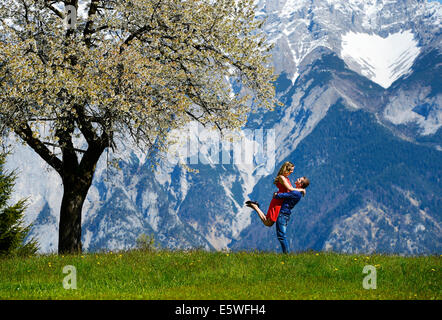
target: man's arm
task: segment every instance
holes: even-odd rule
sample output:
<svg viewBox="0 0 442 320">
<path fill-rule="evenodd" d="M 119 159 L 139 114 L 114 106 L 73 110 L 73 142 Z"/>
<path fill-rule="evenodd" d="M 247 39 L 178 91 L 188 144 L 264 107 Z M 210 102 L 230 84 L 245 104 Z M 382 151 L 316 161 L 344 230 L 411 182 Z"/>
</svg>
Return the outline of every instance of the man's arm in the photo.
<svg viewBox="0 0 442 320">
<path fill-rule="evenodd" d="M 301 197 L 301 192 L 296 190 L 291 191 L 286 193 L 277 193 L 275 192 L 273 197 L 277 199 L 300 199 Z"/>
</svg>

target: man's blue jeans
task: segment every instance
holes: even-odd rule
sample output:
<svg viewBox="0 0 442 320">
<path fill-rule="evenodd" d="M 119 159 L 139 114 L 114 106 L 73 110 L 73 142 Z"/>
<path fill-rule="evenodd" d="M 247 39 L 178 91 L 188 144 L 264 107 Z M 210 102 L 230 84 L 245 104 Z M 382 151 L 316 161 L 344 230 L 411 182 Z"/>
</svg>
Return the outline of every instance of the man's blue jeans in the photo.
<svg viewBox="0 0 442 320">
<path fill-rule="evenodd" d="M 290 217 L 291 216 L 283 213 L 279 213 L 276 223 L 276 229 L 277 237 L 281 245 L 283 253 L 288 253 L 288 242 L 286 236 L 286 231 L 287 227 Z"/>
</svg>

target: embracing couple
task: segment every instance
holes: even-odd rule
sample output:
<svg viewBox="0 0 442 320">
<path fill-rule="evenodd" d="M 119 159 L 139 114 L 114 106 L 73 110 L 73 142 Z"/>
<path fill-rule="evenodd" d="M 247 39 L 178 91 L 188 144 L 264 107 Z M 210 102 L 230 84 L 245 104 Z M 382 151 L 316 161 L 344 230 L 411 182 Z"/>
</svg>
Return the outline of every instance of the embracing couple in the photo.
<svg viewBox="0 0 442 320">
<path fill-rule="evenodd" d="M 276 221 L 276 227 L 277 237 L 281 245 L 283 253 L 288 253 L 288 244 L 286 236 L 286 231 L 291 212 L 293 208 L 305 194 L 305 190 L 310 183 L 309 179 L 305 177 L 298 178 L 295 183 L 295 187 L 292 186 L 288 177 L 294 170 L 294 164 L 288 161 L 281 166 L 281 167 L 273 183 L 278 187 L 278 192 L 275 192 L 271 201 L 266 216 L 261 210 L 258 203 L 254 201 L 246 201 L 246 205 L 256 211 L 265 226 L 271 227 Z"/>
</svg>

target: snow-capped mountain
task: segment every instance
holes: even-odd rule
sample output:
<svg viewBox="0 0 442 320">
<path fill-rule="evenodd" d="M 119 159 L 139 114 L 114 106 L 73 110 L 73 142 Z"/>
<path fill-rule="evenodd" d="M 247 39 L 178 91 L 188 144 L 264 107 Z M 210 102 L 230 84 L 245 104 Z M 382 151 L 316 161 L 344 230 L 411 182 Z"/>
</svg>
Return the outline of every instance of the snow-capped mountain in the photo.
<svg viewBox="0 0 442 320">
<path fill-rule="evenodd" d="M 187 150 L 187 166 L 200 172 L 193 173 L 166 159 L 152 170 L 150 160 L 141 152 L 129 146 L 121 146 L 117 155 L 108 155 L 120 159 L 120 171 L 106 165 L 106 155 L 101 159 L 83 210 L 83 247 L 88 250 L 130 248 L 141 233 L 152 234 L 162 246 L 174 248 L 241 249 L 279 250 L 274 229 L 264 227 L 253 212 L 242 204 L 249 198 L 257 199 L 263 208 L 268 206 L 274 187 L 272 180 L 281 163 L 288 160 L 296 164 L 294 175 L 307 175 L 312 182 L 305 197 L 295 209 L 289 227 L 290 247 L 295 251 L 310 250 L 333 250 L 347 252 L 391 252 L 403 254 L 439 253 L 442 248 L 442 196 L 441 81 L 441 3 L 418 0 L 257 0 L 259 18 L 266 17 L 265 30 L 274 44 L 273 63 L 279 78 L 276 83 L 278 95 L 285 106 L 274 111 L 251 114 L 241 140 L 255 143 L 254 150 L 261 150 L 266 142 L 274 140 L 275 148 L 266 157 L 249 161 L 235 159 L 235 146 L 204 138 L 196 128 L 183 128 L 181 135 L 199 143 L 200 148 Z M 30 197 L 26 220 L 35 223 L 31 233 L 39 239 L 42 251 L 56 250 L 58 236 L 57 227 L 62 187 L 60 179 L 27 147 L 16 144 L 15 153 L 8 158 L 8 166 L 20 171 L 15 198 Z M 264 171 L 256 170 L 262 164 L 268 165 Z M 218 161 L 213 161 L 212 154 L 219 155 Z"/>
<path fill-rule="evenodd" d="M 386 88 L 395 80 L 409 71 L 412 63 L 419 53 L 419 47 L 429 45 L 431 41 L 440 46 L 435 36 L 440 29 L 441 14 L 440 9 L 440 4 L 421 1 L 353 0 L 349 1 L 331 0 L 324 1 L 318 0 L 283 0 L 279 1 L 259 1 L 260 14 L 268 18 L 267 30 L 272 40 L 276 42 L 280 53 L 285 55 L 285 63 L 279 66 L 290 75 L 292 80 L 296 79 L 297 67 L 309 53 L 318 47 L 327 47 L 344 59 L 351 69 L 358 72 Z"/>
</svg>

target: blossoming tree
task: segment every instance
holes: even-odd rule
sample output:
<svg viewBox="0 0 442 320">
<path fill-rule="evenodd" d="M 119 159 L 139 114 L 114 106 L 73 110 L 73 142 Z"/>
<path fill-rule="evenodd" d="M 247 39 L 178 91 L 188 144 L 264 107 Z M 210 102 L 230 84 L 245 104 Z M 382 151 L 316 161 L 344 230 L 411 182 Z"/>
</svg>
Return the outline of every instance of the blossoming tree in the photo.
<svg viewBox="0 0 442 320">
<path fill-rule="evenodd" d="M 269 64 L 271 46 L 260 29 L 262 22 L 255 17 L 254 0 L 97 0 L 83 1 L 3 0 L 0 5 L 0 130 L 3 135 L 13 132 L 29 146 L 60 175 L 63 183 L 63 194 L 60 213 L 58 252 L 81 252 L 81 211 L 99 159 L 105 150 L 115 147 L 117 139 L 124 140 L 130 139 L 145 150 L 166 150 L 168 132 L 192 120 L 221 131 L 241 128 L 251 108 L 251 100 L 256 108 L 273 108 L 275 101 L 273 82 L 275 78 Z M 87 149 L 74 144 L 81 136 L 87 143 Z"/>
</svg>

